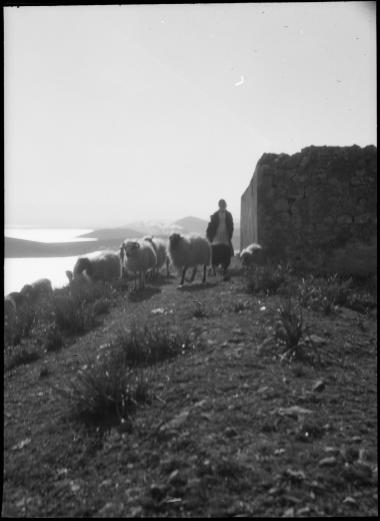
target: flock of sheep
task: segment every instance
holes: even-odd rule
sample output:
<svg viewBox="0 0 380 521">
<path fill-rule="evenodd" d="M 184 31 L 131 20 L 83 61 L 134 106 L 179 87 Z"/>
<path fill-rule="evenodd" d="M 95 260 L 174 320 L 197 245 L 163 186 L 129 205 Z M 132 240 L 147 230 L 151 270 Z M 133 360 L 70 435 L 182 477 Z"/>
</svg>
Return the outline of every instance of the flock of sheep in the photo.
<svg viewBox="0 0 380 521">
<path fill-rule="evenodd" d="M 155 277 L 165 265 L 167 278 L 170 273 L 170 265 L 174 267 L 181 276 L 180 287 L 184 285 L 187 269 L 192 268 L 190 283 L 194 280 L 198 266 L 203 266 L 203 275 L 202 282 L 206 283 L 206 272 L 209 267 L 216 276 L 215 268 L 221 265 L 224 277 L 230 264 L 231 254 L 230 246 L 225 244 L 212 244 L 205 238 L 199 235 L 184 236 L 174 232 L 168 240 L 146 236 L 141 239 L 131 240 L 127 239 L 123 241 L 118 252 L 108 250 L 95 252 L 78 258 L 72 271 L 65 271 L 70 283 L 74 280 L 78 280 L 114 282 L 134 275 L 136 290 L 138 282 L 140 290 L 145 287 L 146 276 Z M 40 297 L 50 295 L 53 291 L 50 279 L 41 279 L 31 284 L 25 285 L 20 292 L 12 292 L 4 298 L 4 307 L 5 313 L 14 313 L 27 304 L 34 304 Z M 243 266 L 247 266 L 259 259 L 262 248 L 257 244 L 252 244 L 239 253 Z"/>
</svg>

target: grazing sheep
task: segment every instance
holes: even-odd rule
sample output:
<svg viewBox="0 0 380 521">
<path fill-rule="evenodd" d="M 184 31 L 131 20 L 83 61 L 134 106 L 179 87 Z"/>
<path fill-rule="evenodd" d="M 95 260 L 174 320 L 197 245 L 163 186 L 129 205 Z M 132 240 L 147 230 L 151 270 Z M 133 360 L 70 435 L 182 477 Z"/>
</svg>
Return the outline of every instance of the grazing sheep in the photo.
<svg viewBox="0 0 380 521">
<path fill-rule="evenodd" d="M 12 323 L 16 319 L 17 311 L 17 302 L 15 301 L 19 300 L 19 293 L 17 292 L 13 292 L 4 297 L 4 325 L 8 325 Z"/>
<path fill-rule="evenodd" d="M 248 268 L 255 265 L 261 265 L 265 262 L 264 252 L 262 246 L 256 243 L 252 243 L 240 252 L 240 257 L 243 267 Z"/>
<path fill-rule="evenodd" d="M 68 276 L 70 282 L 79 278 L 93 282 L 99 281 L 110 282 L 120 280 L 122 274 L 120 257 L 118 253 L 108 250 L 104 250 L 91 253 L 85 256 L 79 257 L 76 262 L 73 271 L 66 271 L 66 275 Z"/>
<path fill-rule="evenodd" d="M 143 239 L 149 241 L 152 245 L 155 251 L 157 258 L 157 264 L 153 271 L 154 276 L 158 275 L 159 271 L 164 264 L 166 265 L 166 276 L 169 277 L 169 265 L 170 261 L 168 256 L 167 247 L 167 242 L 163 239 L 158 238 L 154 238 L 151 236 L 145 236 Z"/>
<path fill-rule="evenodd" d="M 211 249 L 210 244 L 207 239 L 197 235 L 192 235 L 185 237 L 177 233 L 173 233 L 169 238 L 169 254 L 173 264 L 178 270 L 182 268 L 182 274 L 180 286 L 183 286 L 186 271 L 190 266 L 194 269 L 190 281 L 192 282 L 194 279 L 196 271 L 198 265 L 203 265 L 204 269 L 202 282 L 205 283 L 206 279 L 206 271 L 207 267 L 210 263 L 211 255 Z"/>
<path fill-rule="evenodd" d="M 122 243 L 120 250 L 120 255 L 123 259 L 123 267 L 125 271 L 130 271 L 139 274 L 139 281 L 140 289 L 145 288 L 145 277 L 147 271 L 156 267 L 157 263 L 157 256 L 154 247 L 150 241 L 143 239 L 139 239 L 137 240 L 127 240 Z M 137 283 L 135 277 L 135 290 Z"/>
<path fill-rule="evenodd" d="M 215 268 L 221 265 L 223 270 L 223 277 L 226 278 L 226 272 L 230 264 L 231 260 L 231 246 L 223 243 L 211 244 L 211 265 L 213 270 L 214 276 L 216 273 Z"/>
<path fill-rule="evenodd" d="M 43 278 L 36 281 L 31 284 L 24 285 L 20 292 L 20 296 L 26 300 L 23 300 L 33 305 L 40 299 L 46 297 L 50 297 L 53 292 L 51 281 L 47 278 Z"/>
</svg>

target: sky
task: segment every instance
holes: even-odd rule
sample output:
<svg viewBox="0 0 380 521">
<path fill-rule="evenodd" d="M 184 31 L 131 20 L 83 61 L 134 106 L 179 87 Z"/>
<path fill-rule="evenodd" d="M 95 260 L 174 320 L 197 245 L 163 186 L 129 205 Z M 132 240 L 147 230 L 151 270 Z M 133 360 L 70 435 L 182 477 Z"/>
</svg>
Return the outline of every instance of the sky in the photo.
<svg viewBox="0 0 380 521">
<path fill-rule="evenodd" d="M 376 2 L 297 2 L 291 3 L 105 5 L 4 7 L 4 65 L 5 225 L 74 228 L 121 226 L 137 220 L 173 221 L 190 215 L 206 219 L 216 210 L 218 200 L 223 197 L 237 222 L 240 218 L 240 198 L 249 183 L 258 160 L 266 152 L 294 154 L 309 145 L 360 146 L 376 144 Z"/>
</svg>

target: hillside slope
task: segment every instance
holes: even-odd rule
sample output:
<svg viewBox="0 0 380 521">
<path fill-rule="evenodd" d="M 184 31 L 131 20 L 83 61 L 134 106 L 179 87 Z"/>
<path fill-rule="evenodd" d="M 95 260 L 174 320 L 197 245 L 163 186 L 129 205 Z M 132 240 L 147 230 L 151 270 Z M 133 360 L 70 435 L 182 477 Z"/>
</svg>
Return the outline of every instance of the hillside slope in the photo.
<svg viewBox="0 0 380 521">
<path fill-rule="evenodd" d="M 4 447 L 3 516 L 24 517 L 141 517 L 258 516 L 377 516 L 376 318 L 343 308 L 328 316 L 316 311 L 304 311 L 304 321 L 320 342 L 312 350 L 319 353 L 313 362 L 283 363 L 278 356 L 278 347 L 271 341 L 280 297 L 247 295 L 245 279 L 235 270 L 230 281 L 211 278 L 204 287 L 197 281 L 179 292 L 176 279 L 161 280 L 135 295 L 120 293 L 113 308 L 100 327 L 77 339 L 66 348 L 28 365 L 19 366 L 4 375 Z M 68 387 L 82 366 L 95 358 L 115 336 L 120 328 L 130 327 L 134 320 L 147 325 L 164 324 L 194 333 L 203 343 L 191 352 L 148 368 L 152 402 L 139 408 L 128 429 L 113 427 L 102 435 L 94 429 L 87 430 L 70 419 L 57 389 Z"/>
</svg>

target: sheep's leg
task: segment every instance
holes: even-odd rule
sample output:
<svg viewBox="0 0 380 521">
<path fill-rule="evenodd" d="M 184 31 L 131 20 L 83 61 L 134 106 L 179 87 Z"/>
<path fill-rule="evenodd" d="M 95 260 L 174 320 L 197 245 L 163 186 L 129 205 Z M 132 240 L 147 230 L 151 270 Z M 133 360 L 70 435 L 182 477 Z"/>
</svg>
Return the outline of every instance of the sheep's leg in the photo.
<svg viewBox="0 0 380 521">
<path fill-rule="evenodd" d="M 142 269 L 140 273 L 141 277 L 141 281 L 140 286 L 143 290 L 145 287 L 145 271 L 143 270 Z"/>
<path fill-rule="evenodd" d="M 181 280 L 180 285 L 182 286 L 184 283 L 185 278 L 185 274 L 187 270 L 187 269 L 186 265 L 183 269 Z"/>
<path fill-rule="evenodd" d="M 193 269 L 192 276 L 191 274 L 190 282 L 193 282 L 196 274 L 197 268 L 197 267 L 196 265 Z"/>
<path fill-rule="evenodd" d="M 203 268 L 203 278 L 202 283 L 204 284 L 206 281 L 206 273 L 207 265 L 205 264 Z"/>
<path fill-rule="evenodd" d="M 168 279 L 170 275 L 169 268 L 169 259 L 166 259 L 166 267 L 167 277 Z"/>
</svg>

